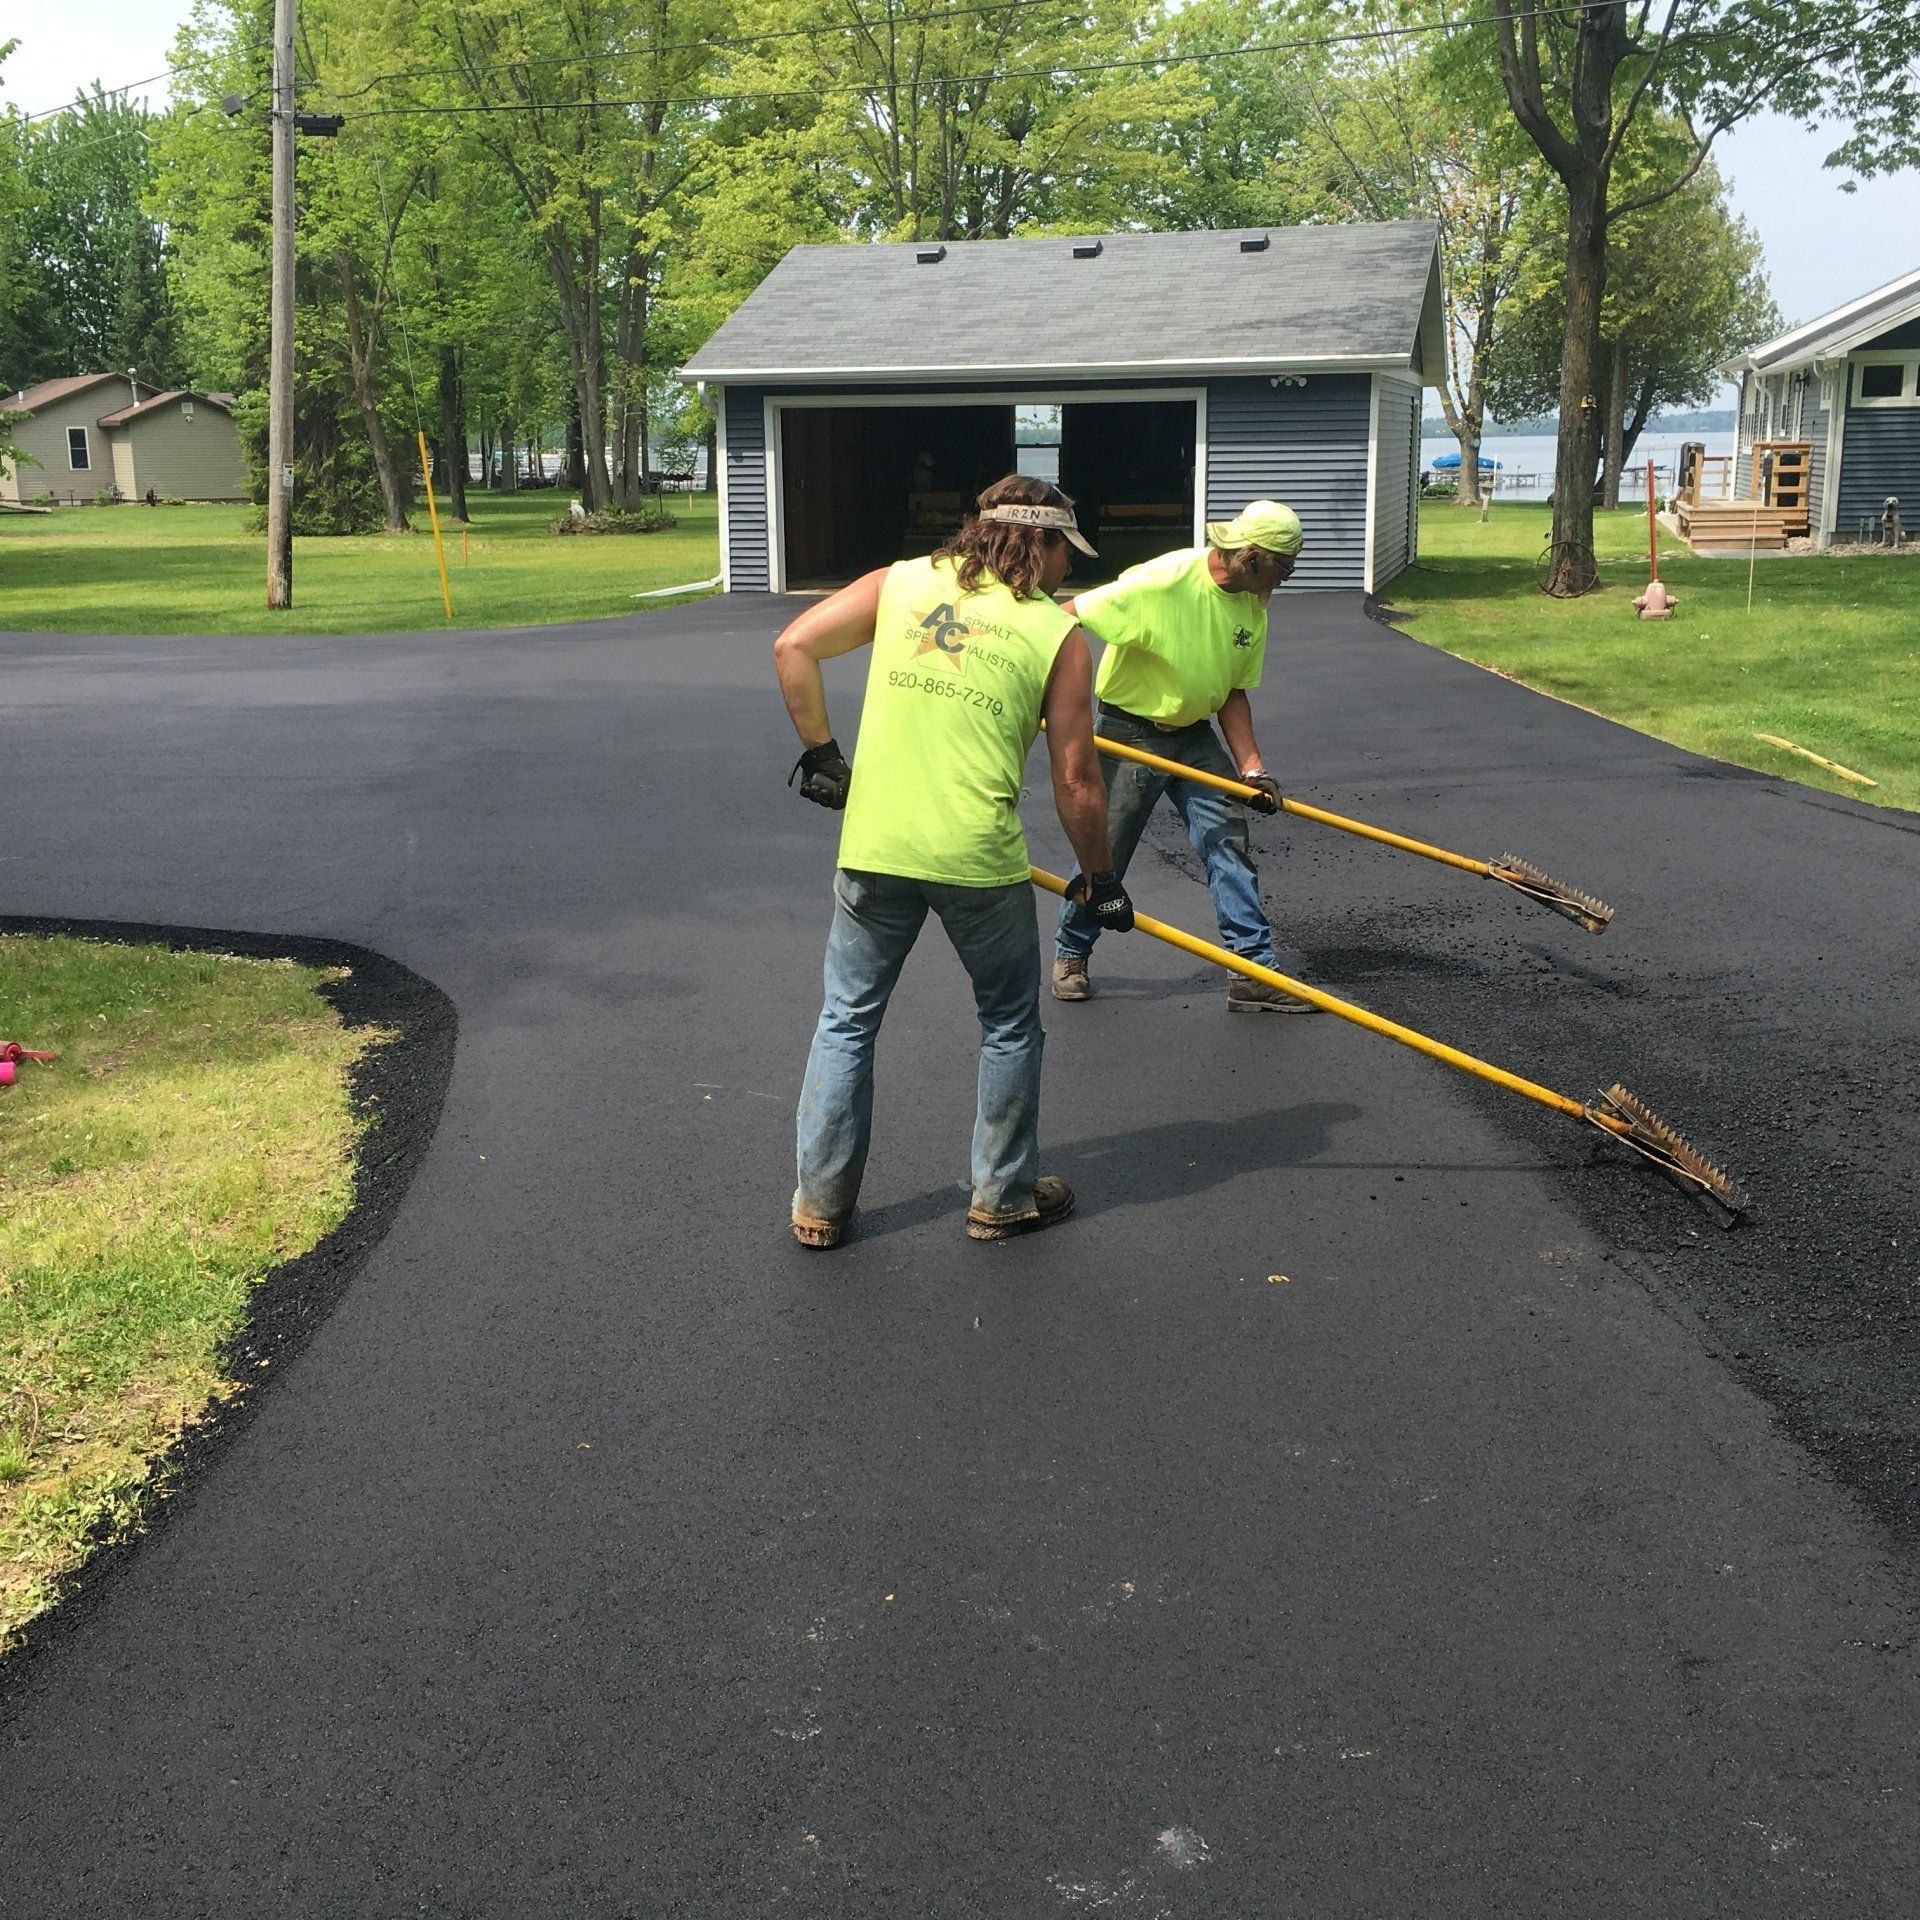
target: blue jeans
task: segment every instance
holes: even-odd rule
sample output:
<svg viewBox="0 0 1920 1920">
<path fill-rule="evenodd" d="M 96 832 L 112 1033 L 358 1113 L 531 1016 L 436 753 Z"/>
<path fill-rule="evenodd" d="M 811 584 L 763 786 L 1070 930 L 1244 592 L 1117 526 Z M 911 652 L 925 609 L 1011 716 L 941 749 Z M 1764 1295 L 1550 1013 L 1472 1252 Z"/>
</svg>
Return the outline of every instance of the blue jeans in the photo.
<svg viewBox="0 0 1920 1920">
<path fill-rule="evenodd" d="M 972 1145 L 973 1206 L 1016 1216 L 1031 1213 L 1038 1170 L 1038 1106 L 1044 1037 L 1039 1016 L 1039 947 L 1036 916 L 1030 885 L 976 888 L 941 884 L 844 868 L 834 875 L 835 908 L 825 956 L 825 1000 L 809 1058 L 798 1113 L 796 1217 L 841 1222 L 853 1212 L 870 1144 L 874 1050 L 888 1000 L 931 907 L 972 980 L 981 1032 L 977 1116 Z"/>
<path fill-rule="evenodd" d="M 1110 845 L 1117 869 L 1124 875 L 1156 804 L 1164 793 L 1170 800 L 1206 870 L 1207 883 L 1223 943 L 1233 952 L 1270 968 L 1277 965 L 1271 930 L 1260 899 L 1246 808 L 1227 795 L 1132 762 L 1107 757 L 1104 762 Z M 1103 736 L 1227 778 L 1236 778 L 1238 771 L 1207 720 L 1170 734 L 1103 710 L 1096 727 Z M 1063 956 L 1088 956 L 1102 928 L 1085 907 L 1069 902 L 1063 906 L 1056 935 L 1057 949 Z"/>
</svg>

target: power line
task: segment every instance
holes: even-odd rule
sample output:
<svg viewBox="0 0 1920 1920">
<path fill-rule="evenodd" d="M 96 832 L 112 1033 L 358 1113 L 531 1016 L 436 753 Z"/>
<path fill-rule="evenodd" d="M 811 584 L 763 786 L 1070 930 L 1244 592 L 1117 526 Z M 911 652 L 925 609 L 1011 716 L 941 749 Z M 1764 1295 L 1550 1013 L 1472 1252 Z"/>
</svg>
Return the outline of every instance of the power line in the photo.
<svg viewBox="0 0 1920 1920">
<path fill-rule="evenodd" d="M 980 74 L 932 76 L 921 83 L 929 87 L 956 87 L 1024 78 L 1054 79 L 1125 70 L 1157 69 L 1261 54 L 1305 51 L 1456 31 L 1498 23 L 1496 15 L 1480 16 L 1277 41 L 1249 43 L 1238 47 L 1162 54 L 1085 63 L 1002 69 Z M 528 103 L 550 112 L 575 108 L 710 107 L 747 102 L 874 94 L 887 84 L 880 79 L 859 82 L 778 89 L 724 91 L 695 95 L 621 97 L 525 103 L 519 101 L 362 108 L 353 115 L 358 118 L 425 117 L 522 111 Z M 1585 12 L 1587 0 L 1565 0 L 1564 4 L 1540 6 L 1510 15 L 1513 20 L 1560 18 Z M 1038 3 L 1034 0 L 1008 0 L 1009 4 Z M 722 43 L 689 42 L 685 47 Z"/>
<path fill-rule="evenodd" d="M 83 94 L 60 106 L 25 115 L 25 120 L 30 123 L 91 105 L 100 99 L 117 97 L 186 71 L 185 67 L 171 67 L 159 73 L 112 89 L 96 87 L 95 92 Z"/>
</svg>

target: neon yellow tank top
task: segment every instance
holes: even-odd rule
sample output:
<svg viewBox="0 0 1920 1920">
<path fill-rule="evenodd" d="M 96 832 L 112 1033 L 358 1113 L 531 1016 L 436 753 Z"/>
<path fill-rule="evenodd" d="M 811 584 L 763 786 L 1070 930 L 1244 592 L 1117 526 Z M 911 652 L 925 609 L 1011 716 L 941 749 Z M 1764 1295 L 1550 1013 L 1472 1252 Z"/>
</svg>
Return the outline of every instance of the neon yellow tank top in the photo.
<svg viewBox="0 0 1920 1920">
<path fill-rule="evenodd" d="M 883 588 L 839 851 L 839 866 L 961 886 L 999 886 L 1027 882 L 1029 858 L 1017 808 L 1026 756 L 1038 731 L 1043 694 L 1059 647 L 1076 622 L 1048 597 L 1020 600 L 988 572 L 975 593 L 960 592 L 953 561 L 922 559 L 892 565 Z"/>
</svg>

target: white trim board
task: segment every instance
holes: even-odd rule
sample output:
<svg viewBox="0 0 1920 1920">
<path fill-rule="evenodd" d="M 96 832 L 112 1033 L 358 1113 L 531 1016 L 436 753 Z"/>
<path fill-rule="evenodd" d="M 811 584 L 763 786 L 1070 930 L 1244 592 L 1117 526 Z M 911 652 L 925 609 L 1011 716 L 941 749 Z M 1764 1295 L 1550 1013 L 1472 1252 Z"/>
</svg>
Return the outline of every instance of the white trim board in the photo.
<svg viewBox="0 0 1920 1920">
<path fill-rule="evenodd" d="M 725 390 L 716 390 L 716 436 L 714 454 L 715 482 L 717 493 L 721 592 L 731 592 L 731 536 L 727 474 L 727 398 Z"/>
<path fill-rule="evenodd" d="M 1078 405 L 1083 404 L 1157 404 L 1188 399 L 1195 404 L 1195 456 L 1193 482 L 1194 545 L 1204 544 L 1206 509 L 1205 435 L 1207 424 L 1205 387 L 1148 389 L 1122 388 L 1075 391 L 1020 390 L 929 394 L 836 393 L 829 395 L 768 395 L 762 398 L 767 450 L 768 577 L 771 592 L 787 592 L 784 511 L 784 468 L 779 416 L 784 410 L 877 407 Z"/>
<path fill-rule="evenodd" d="M 1378 487 L 1380 381 L 1377 375 L 1369 381 L 1369 409 L 1363 565 L 1363 591 L 1369 595 L 1374 591 L 1375 549 L 1375 523 Z"/>
<path fill-rule="evenodd" d="M 1060 380 L 1120 374 L 1142 377 L 1261 377 L 1280 374 L 1387 372 L 1424 386 L 1432 383 L 1413 370 L 1409 355 L 1370 354 L 1322 355 L 1304 358 L 1137 360 L 1057 363 L 800 368 L 784 367 L 709 369 L 688 365 L 674 376 L 682 381 L 755 386 L 917 382 L 931 380 L 960 382 L 991 380 Z"/>
<path fill-rule="evenodd" d="M 1826 547 L 1837 529 L 1840 486 L 1850 374 L 1842 362 L 1829 381 L 1829 409 L 1819 545 Z"/>
</svg>

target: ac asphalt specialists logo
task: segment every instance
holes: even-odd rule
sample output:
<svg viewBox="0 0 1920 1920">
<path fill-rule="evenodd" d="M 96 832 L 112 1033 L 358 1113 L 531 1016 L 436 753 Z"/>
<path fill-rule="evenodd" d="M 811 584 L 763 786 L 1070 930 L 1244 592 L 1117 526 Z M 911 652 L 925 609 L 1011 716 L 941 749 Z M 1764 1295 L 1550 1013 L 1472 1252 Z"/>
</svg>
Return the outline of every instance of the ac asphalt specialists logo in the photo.
<svg viewBox="0 0 1920 1920">
<path fill-rule="evenodd" d="M 1251 631 L 1243 626 L 1236 629 L 1233 639 L 1234 646 L 1238 649 L 1247 649 L 1251 646 L 1253 635 Z"/>
<path fill-rule="evenodd" d="M 955 610 L 951 603 L 942 603 L 921 619 L 920 624 L 924 636 L 915 651 L 915 659 L 935 650 L 951 659 L 963 652 L 972 631 L 965 622 L 955 617 Z"/>
</svg>

